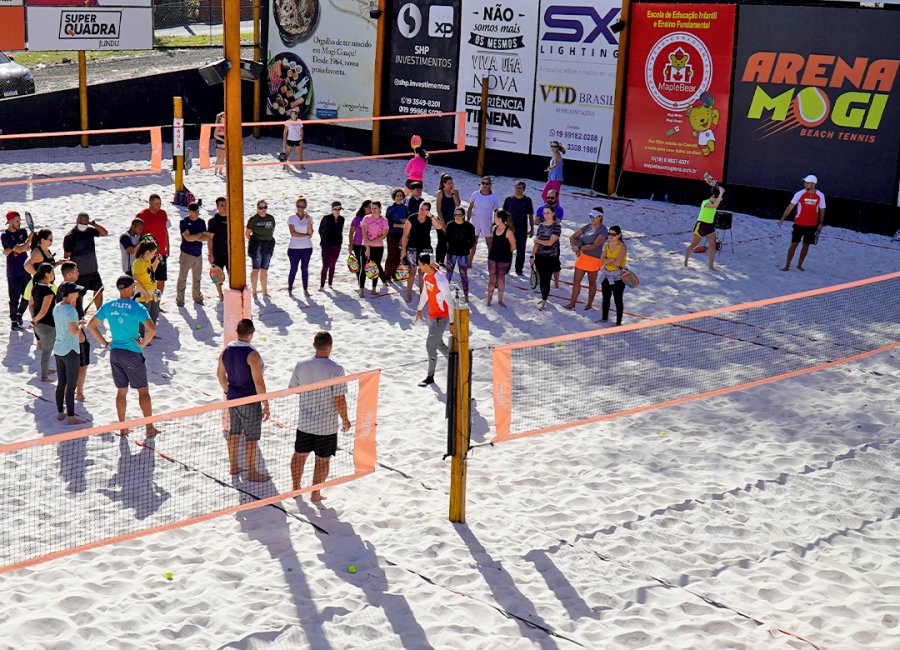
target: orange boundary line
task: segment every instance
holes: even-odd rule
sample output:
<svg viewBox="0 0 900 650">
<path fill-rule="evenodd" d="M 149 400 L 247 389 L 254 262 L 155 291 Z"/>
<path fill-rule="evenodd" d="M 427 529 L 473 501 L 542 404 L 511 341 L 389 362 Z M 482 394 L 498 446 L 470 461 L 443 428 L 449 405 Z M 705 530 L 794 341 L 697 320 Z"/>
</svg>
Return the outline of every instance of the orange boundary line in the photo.
<svg viewBox="0 0 900 650">
<path fill-rule="evenodd" d="M 629 409 L 589 419 L 555 425 L 536 430 L 504 436 L 498 436 L 493 439 L 492 443 L 502 442 L 560 430 L 641 413 L 666 407 L 678 405 L 704 398 L 717 396 L 811 373 L 869 357 L 900 347 L 900 342 L 895 342 L 879 348 L 840 359 L 785 373 L 728 387 L 713 390 L 646 406 Z"/>
<path fill-rule="evenodd" d="M 7 186 L 56 182 L 65 182 L 85 180 L 126 177 L 130 176 L 149 175 L 161 173 L 159 169 L 152 169 L 148 170 L 88 175 L 54 177 L 50 178 L 28 179 L 13 181 L 6 181 L 0 182 L 0 187 Z M 151 160 L 152 165 L 155 163 Z"/>
<path fill-rule="evenodd" d="M 351 476 L 339 478 L 260 500 L 230 507 L 188 519 L 158 526 L 66 549 L 9 565 L 0 566 L 0 574 L 36 565 L 51 560 L 68 556 L 85 551 L 90 550 L 192 525 L 230 514 L 253 509 L 269 505 L 316 490 L 328 488 L 347 483 L 371 473 L 372 471 L 355 473 Z"/>
<path fill-rule="evenodd" d="M 376 369 L 323 381 L 313 384 L 227 401 L 222 401 L 163 414 L 108 424 L 87 429 L 83 429 L 51 436 L 12 443 L 0 446 L 0 454 L 48 444 L 54 444 L 110 432 L 117 432 L 124 428 L 135 429 L 139 427 L 190 416 L 199 415 L 213 411 L 219 411 L 232 407 L 285 397 L 340 384 L 350 383 L 356 380 L 362 381 L 376 375 L 380 377 L 381 369 Z"/>
<path fill-rule="evenodd" d="M 507 350 L 522 349 L 546 345 L 552 343 L 570 341 L 637 330 L 652 327 L 683 322 L 722 314 L 735 312 L 814 296 L 900 278 L 900 271 L 894 273 L 788 295 L 713 309 L 704 311 L 652 320 L 611 328 L 508 344 L 496 346 L 494 350 Z"/>
<path fill-rule="evenodd" d="M 67 136 L 94 135 L 117 133 L 151 131 L 163 128 L 159 126 L 149 126 L 147 127 L 137 127 L 110 129 L 88 130 L 67 131 L 59 132 L 48 132 L 0 135 L 0 140 L 7 139 L 33 138 Z"/>
</svg>

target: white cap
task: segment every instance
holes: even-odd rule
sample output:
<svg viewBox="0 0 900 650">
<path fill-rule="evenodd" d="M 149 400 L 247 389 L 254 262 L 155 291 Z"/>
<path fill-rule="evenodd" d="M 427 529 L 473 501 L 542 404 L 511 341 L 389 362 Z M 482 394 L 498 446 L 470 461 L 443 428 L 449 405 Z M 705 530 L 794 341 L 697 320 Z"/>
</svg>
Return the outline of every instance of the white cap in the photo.
<svg viewBox="0 0 900 650">
<path fill-rule="evenodd" d="M 806 176 L 803 180 L 803 182 L 817 184 L 817 177 L 811 174 Z"/>
</svg>

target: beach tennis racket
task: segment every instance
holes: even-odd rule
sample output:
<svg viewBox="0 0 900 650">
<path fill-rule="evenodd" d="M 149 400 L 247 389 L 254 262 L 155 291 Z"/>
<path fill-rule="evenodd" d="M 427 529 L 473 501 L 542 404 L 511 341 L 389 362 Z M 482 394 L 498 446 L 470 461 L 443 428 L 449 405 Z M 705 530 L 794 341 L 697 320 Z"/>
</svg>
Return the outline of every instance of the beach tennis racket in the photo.
<svg viewBox="0 0 900 650">
<path fill-rule="evenodd" d="M 352 273 L 358 273 L 359 271 L 360 265 L 356 255 L 351 253 L 348 258 L 347 261 L 348 270 Z"/>
<path fill-rule="evenodd" d="M 373 280 L 379 276 L 379 267 L 374 261 L 370 261 L 365 264 L 364 268 L 364 272 L 367 278 Z"/>
<path fill-rule="evenodd" d="M 703 176 L 706 183 L 712 187 L 718 187 L 718 182 L 714 178 L 709 172 L 705 172 Z"/>
<path fill-rule="evenodd" d="M 538 286 L 539 280 L 538 272 L 533 265 L 531 269 L 530 280 L 530 286 L 533 290 Z"/>
<path fill-rule="evenodd" d="M 819 240 L 821 232 L 820 230 L 817 230 L 814 238 L 813 245 L 817 245 L 819 242 Z"/>
<path fill-rule="evenodd" d="M 24 212 L 24 216 L 27 227 L 30 232 L 35 232 L 35 225 L 34 220 L 31 213 L 26 211 Z"/>
<path fill-rule="evenodd" d="M 395 275 L 395 279 L 400 281 L 408 279 L 410 274 L 410 270 L 408 265 L 404 264 L 400 264 L 397 268 Z"/>
<path fill-rule="evenodd" d="M 209 271 L 209 275 L 211 280 L 215 285 L 219 285 L 224 282 L 225 276 L 223 270 L 218 266 L 212 265 Z"/>
<path fill-rule="evenodd" d="M 416 149 L 422 146 L 422 138 L 418 135 L 413 135 L 410 140 L 410 145 L 412 149 Z"/>
<path fill-rule="evenodd" d="M 626 286 L 633 289 L 638 287 L 640 283 L 638 276 L 633 272 L 627 268 L 622 269 L 621 277 L 622 281 L 626 284 Z"/>
</svg>

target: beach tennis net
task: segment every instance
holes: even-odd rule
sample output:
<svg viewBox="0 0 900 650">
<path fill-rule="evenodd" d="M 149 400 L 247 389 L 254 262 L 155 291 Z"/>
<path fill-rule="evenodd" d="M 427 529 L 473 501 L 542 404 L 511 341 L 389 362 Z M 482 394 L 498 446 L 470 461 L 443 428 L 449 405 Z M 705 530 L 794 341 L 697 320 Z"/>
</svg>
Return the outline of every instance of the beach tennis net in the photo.
<svg viewBox="0 0 900 650">
<path fill-rule="evenodd" d="M 694 314 L 641 322 L 631 325 L 502 346 L 493 349 L 493 379 L 496 432 L 494 443 L 636 413 L 749 387 L 859 359 L 900 346 L 900 272 L 856 282 Z"/>
<path fill-rule="evenodd" d="M 161 127 L 138 127 L 134 128 L 0 135 L 0 187 L 6 186 L 125 177 L 160 173 L 162 169 L 162 140 Z M 82 148 L 83 139 L 89 146 Z"/>
<path fill-rule="evenodd" d="M 370 371 L 302 387 L 204 406 L 138 420 L 0 446 L 0 573 L 70 554 L 155 533 L 270 504 L 317 489 L 330 487 L 367 475 L 374 470 L 376 453 L 375 436 L 380 371 Z M 315 475 L 316 454 L 327 456 L 330 444 L 336 446 L 326 475 Z M 256 436 L 256 476 L 250 476 L 252 447 L 246 441 Z M 233 468 L 228 451 L 228 438 L 235 440 L 237 468 Z M 158 428 L 159 434 L 147 439 L 147 425 Z M 343 432 L 344 408 L 352 426 Z M 304 450 L 305 457 L 295 453 L 296 443 Z M 131 430 L 127 437 L 119 434 L 124 426 Z M 293 488 L 295 479 L 300 478 L 300 489 Z M 228 436 L 234 430 L 245 435 Z"/>
</svg>

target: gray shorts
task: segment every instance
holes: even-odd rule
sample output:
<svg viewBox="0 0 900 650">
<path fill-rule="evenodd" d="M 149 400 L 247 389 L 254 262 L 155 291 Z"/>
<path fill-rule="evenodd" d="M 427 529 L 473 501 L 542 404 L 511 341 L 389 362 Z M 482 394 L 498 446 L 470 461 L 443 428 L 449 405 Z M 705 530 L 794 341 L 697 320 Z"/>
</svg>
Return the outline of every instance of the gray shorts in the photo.
<svg viewBox="0 0 900 650">
<path fill-rule="evenodd" d="M 261 403 L 257 402 L 229 408 L 229 416 L 230 422 L 229 435 L 239 435 L 244 432 L 246 441 L 258 441 L 261 437 L 262 413 Z"/>
<path fill-rule="evenodd" d="M 117 389 L 124 389 L 129 387 L 137 389 L 145 388 L 148 386 L 146 366 L 143 354 L 123 349 L 111 349 L 110 354 L 110 365 L 114 383 Z"/>
</svg>

